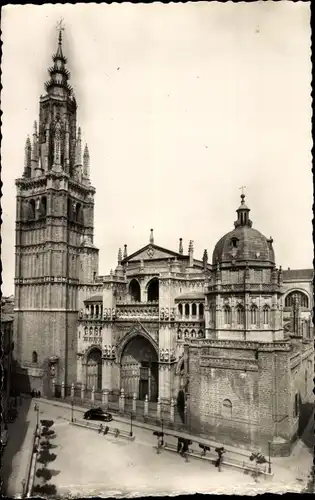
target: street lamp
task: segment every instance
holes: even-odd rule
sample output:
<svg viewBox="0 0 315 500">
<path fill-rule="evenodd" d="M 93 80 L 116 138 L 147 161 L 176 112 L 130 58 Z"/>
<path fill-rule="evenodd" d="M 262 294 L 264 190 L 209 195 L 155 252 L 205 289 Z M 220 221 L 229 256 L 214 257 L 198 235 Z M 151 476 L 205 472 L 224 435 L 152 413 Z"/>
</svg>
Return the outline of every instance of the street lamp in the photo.
<svg viewBox="0 0 315 500">
<path fill-rule="evenodd" d="M 132 424 L 133 415 L 131 411 L 130 418 L 130 437 L 134 436 L 133 435 L 133 431 Z"/>
</svg>

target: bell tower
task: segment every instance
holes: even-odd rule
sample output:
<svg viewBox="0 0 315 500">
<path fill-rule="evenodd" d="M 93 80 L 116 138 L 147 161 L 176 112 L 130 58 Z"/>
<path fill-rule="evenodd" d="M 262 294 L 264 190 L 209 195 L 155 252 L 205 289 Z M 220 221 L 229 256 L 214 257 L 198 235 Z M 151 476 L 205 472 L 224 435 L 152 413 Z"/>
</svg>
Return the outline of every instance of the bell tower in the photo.
<svg viewBox="0 0 315 500">
<path fill-rule="evenodd" d="M 15 311 L 15 342 L 17 359 L 22 367 L 26 368 L 32 384 L 44 392 L 49 390 L 52 377 L 58 383 L 70 384 L 76 377 L 76 337 L 78 313 L 78 291 L 80 286 L 93 281 L 93 277 L 98 273 L 98 249 L 93 245 L 95 188 L 90 185 L 89 159 L 89 147 L 85 146 L 82 162 L 82 138 L 81 129 L 77 127 L 77 103 L 72 89 L 68 82 L 70 77 L 62 47 L 62 29 L 60 25 L 57 50 L 53 58 L 53 64 L 48 70 L 50 78 L 45 84 L 46 94 L 40 97 L 38 126 L 34 123 L 32 139 L 26 138 L 24 169 L 22 177 L 16 180 L 17 193 L 16 212 Z"/>
</svg>

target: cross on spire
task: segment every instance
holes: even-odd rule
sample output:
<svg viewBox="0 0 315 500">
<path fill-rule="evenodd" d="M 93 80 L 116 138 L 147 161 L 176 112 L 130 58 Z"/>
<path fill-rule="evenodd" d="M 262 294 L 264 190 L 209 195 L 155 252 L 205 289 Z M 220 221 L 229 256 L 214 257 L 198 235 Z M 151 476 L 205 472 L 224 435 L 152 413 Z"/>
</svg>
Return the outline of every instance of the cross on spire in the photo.
<svg viewBox="0 0 315 500">
<path fill-rule="evenodd" d="M 64 19 L 61 17 L 59 21 L 57 22 L 56 27 L 57 32 L 59 32 L 59 42 L 61 45 L 62 37 L 62 31 L 64 31 L 65 27 L 64 29 L 64 25 L 63 23 Z"/>
<path fill-rule="evenodd" d="M 244 195 L 244 193 L 245 195 L 244 190 L 248 188 L 246 186 L 242 186 L 238 189 L 240 189 L 242 193 L 240 194 Z"/>
</svg>

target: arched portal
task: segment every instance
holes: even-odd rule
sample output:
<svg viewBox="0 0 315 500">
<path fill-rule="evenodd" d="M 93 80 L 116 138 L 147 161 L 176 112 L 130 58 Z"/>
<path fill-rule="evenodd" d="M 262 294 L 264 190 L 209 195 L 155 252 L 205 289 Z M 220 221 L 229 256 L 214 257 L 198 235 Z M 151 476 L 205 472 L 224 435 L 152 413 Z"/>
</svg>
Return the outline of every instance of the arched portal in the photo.
<svg viewBox="0 0 315 500">
<path fill-rule="evenodd" d="M 140 284 L 139 283 L 136 279 L 132 279 L 129 286 L 129 293 L 133 302 L 140 302 L 141 296 Z"/>
<path fill-rule="evenodd" d="M 102 358 L 101 351 L 95 347 L 88 355 L 87 360 L 86 381 L 86 385 L 89 390 L 93 388 L 98 391 L 102 389 Z"/>
<path fill-rule="evenodd" d="M 158 359 L 156 351 L 151 342 L 141 335 L 137 335 L 130 340 L 125 347 L 121 357 L 121 386 L 127 396 L 131 396 L 135 393 L 138 399 L 144 400 L 147 394 L 150 401 L 156 401 L 158 396 Z"/>
<path fill-rule="evenodd" d="M 154 278 L 149 282 L 147 290 L 148 301 L 151 302 L 158 301 L 159 299 L 159 283 L 158 278 Z"/>
</svg>

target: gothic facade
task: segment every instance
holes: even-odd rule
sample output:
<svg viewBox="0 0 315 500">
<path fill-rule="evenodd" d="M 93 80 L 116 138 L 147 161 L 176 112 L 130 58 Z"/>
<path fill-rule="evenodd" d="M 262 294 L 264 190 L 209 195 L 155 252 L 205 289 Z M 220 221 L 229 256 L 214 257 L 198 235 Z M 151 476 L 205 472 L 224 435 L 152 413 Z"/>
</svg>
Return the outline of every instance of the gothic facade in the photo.
<svg viewBox="0 0 315 500">
<path fill-rule="evenodd" d="M 104 277 L 98 274 L 98 250 L 93 243 L 95 190 L 90 181 L 90 160 L 87 145 L 82 156 L 81 131 L 76 122 L 77 104 L 71 88 L 60 36 L 45 94 L 40 97 L 39 126 L 35 123 L 32 141 L 26 140 L 24 174 L 17 181 L 15 298 L 15 347 L 17 358 L 36 388 L 49 395 L 53 379 L 57 384 L 74 385 L 100 392 L 105 389 L 119 393 L 123 387 L 126 396 L 169 402 L 183 388 L 186 393 L 191 427 L 208 432 L 215 428 L 222 437 L 234 436 L 242 443 L 270 440 L 276 437 L 290 443 L 296 433 L 298 414 L 296 396 L 308 401 L 312 388 L 313 353 L 311 313 L 313 307 L 311 270 L 286 271 L 276 268 L 272 241 L 253 228 L 243 194 L 234 230 L 226 234 L 216 245 L 210 263 L 206 249 L 202 259 L 196 259 L 192 240 L 185 254 L 181 237 L 176 251 L 163 248 L 155 243 L 152 228 L 148 244 L 128 256 L 127 245 L 118 250 L 117 267 Z"/>
</svg>

